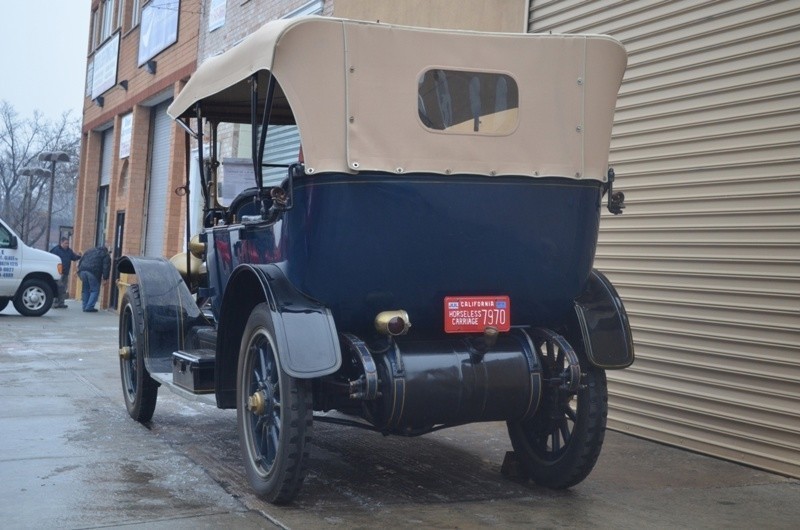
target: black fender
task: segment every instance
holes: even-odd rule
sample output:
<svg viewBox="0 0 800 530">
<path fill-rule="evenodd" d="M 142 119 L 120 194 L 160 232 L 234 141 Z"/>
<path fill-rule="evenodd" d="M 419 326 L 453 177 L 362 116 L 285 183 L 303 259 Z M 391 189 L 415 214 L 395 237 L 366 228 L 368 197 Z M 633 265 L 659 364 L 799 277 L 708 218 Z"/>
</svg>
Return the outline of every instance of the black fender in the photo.
<svg viewBox="0 0 800 530">
<path fill-rule="evenodd" d="M 587 357 L 593 365 L 603 369 L 620 369 L 630 366 L 634 361 L 634 349 L 628 317 L 623 304 L 615 288 L 604 274 L 593 268 L 586 289 L 575 301 L 574 308 Z"/>
<path fill-rule="evenodd" d="M 275 264 L 259 265 L 241 264 L 232 272 L 224 291 L 218 327 L 216 364 L 216 396 L 218 408 L 236 408 L 235 398 L 238 358 L 244 329 L 251 312 L 258 304 L 266 302 L 271 313 L 279 359 L 283 369 L 290 376 L 302 379 L 308 379 L 331 374 L 340 368 L 342 359 L 338 336 L 333 318 L 328 308 L 298 291 L 286 277 L 281 269 Z"/>
<path fill-rule="evenodd" d="M 145 365 L 149 373 L 172 372 L 172 353 L 183 348 L 185 338 L 192 327 L 205 324 L 205 320 L 192 295 L 176 268 L 167 259 L 138 256 L 122 256 L 115 265 L 120 273 L 135 274 L 143 307 L 146 343 L 144 350 Z"/>
</svg>

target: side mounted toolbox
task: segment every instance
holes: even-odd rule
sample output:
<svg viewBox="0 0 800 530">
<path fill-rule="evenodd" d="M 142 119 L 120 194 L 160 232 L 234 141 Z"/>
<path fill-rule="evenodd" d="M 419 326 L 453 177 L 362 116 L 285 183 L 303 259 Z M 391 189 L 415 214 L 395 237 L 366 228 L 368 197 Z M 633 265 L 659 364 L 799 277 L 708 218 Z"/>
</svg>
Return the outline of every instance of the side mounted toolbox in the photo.
<svg viewBox="0 0 800 530">
<path fill-rule="evenodd" d="M 173 352 L 172 358 L 173 370 L 173 382 L 177 385 L 189 391 L 197 394 L 214 392 L 214 377 L 215 355 L 214 350 L 208 349 L 201 349 L 190 352 L 180 351 Z"/>
</svg>

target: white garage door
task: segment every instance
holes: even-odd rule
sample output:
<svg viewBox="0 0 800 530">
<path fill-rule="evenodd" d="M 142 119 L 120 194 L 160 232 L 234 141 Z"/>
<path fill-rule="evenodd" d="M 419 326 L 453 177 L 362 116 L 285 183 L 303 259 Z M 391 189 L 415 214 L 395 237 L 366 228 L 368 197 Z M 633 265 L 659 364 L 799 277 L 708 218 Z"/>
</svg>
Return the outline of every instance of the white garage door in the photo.
<svg viewBox="0 0 800 530">
<path fill-rule="evenodd" d="M 617 107 L 611 157 L 619 188 L 626 193 L 627 210 L 619 217 L 604 215 L 595 266 L 608 273 L 624 298 L 633 326 L 637 360 L 630 370 L 610 373 L 610 424 L 613 428 L 797 477 L 800 469 L 800 173 L 800 2 L 752 1 L 532 1 L 530 31 L 607 33 L 621 40 L 629 51 L 629 65 Z"/>
<path fill-rule="evenodd" d="M 109 195 L 108 191 L 111 178 L 113 161 L 113 152 L 114 128 L 109 128 L 102 133 L 101 156 L 100 178 L 97 196 L 98 197 L 96 227 L 95 228 L 95 245 L 107 244 L 106 239 L 108 224 L 108 199 Z"/>
<path fill-rule="evenodd" d="M 164 230 L 166 223 L 167 202 L 169 197 L 169 174 L 171 131 L 172 121 L 165 112 L 171 100 L 153 107 L 151 114 L 151 146 L 150 169 L 148 185 L 148 195 L 144 252 L 144 256 L 159 257 L 163 255 L 164 237 Z"/>
</svg>

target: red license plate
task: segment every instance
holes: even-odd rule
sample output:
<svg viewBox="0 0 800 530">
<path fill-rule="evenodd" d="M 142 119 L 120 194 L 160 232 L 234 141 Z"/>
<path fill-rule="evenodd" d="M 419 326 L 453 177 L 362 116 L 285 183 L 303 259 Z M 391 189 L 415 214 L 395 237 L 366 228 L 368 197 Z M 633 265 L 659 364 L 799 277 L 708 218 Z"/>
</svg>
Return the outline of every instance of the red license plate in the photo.
<svg viewBox="0 0 800 530">
<path fill-rule="evenodd" d="M 509 331 L 511 323 L 511 315 L 510 300 L 508 296 L 449 296 L 444 298 L 444 332 L 449 333 L 483 333 L 487 327 L 492 327 L 502 332 Z"/>
</svg>

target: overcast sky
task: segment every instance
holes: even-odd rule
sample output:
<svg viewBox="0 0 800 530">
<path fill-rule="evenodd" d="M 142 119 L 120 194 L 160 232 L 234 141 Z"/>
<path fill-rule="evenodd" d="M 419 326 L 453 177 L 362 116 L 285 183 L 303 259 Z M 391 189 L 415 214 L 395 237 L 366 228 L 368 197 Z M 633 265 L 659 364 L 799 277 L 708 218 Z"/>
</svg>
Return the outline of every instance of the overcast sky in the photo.
<svg viewBox="0 0 800 530">
<path fill-rule="evenodd" d="M 63 111 L 71 110 L 73 117 L 81 117 L 84 90 L 91 0 L 0 0 L 0 99 L 12 104 L 21 118 L 30 118 L 36 108 L 48 119 L 57 119 Z"/>
</svg>

